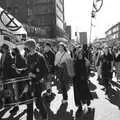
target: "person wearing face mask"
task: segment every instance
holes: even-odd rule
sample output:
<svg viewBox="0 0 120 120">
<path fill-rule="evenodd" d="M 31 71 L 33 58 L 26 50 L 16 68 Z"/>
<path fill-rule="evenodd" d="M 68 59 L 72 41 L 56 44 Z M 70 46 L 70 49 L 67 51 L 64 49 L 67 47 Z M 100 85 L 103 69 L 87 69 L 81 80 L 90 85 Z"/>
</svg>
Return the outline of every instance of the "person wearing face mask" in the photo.
<svg viewBox="0 0 120 120">
<path fill-rule="evenodd" d="M 82 111 L 83 109 L 83 105 L 87 106 L 86 107 L 86 112 L 88 109 L 89 104 L 90 106 L 90 101 L 92 98 L 88 85 L 89 72 L 90 63 L 86 57 L 85 56 L 84 52 L 82 48 L 79 48 L 77 51 L 77 56 L 75 62 L 74 60 L 74 65 L 75 75 L 73 79 L 74 96 L 75 104 L 78 107 L 78 111 Z"/>
<path fill-rule="evenodd" d="M 112 80 L 113 66 L 113 57 L 109 51 L 109 47 L 105 45 L 104 48 L 103 52 L 104 50 L 104 52 L 100 59 L 101 74 L 102 76 L 103 85 L 105 86 L 106 94 L 108 93 L 109 83 L 110 80 Z"/>
</svg>

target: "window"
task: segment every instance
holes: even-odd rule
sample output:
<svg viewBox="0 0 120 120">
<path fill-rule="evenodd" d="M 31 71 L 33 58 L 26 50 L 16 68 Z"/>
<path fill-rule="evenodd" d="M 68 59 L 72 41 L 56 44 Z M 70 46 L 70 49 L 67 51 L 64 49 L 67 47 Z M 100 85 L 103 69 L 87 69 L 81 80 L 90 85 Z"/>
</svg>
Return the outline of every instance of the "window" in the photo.
<svg viewBox="0 0 120 120">
<path fill-rule="evenodd" d="M 62 21 L 57 17 L 56 18 L 56 24 L 59 28 L 64 29 L 64 26 Z"/>
<path fill-rule="evenodd" d="M 64 7 L 63 9 L 63 4 L 59 1 L 61 0 L 56 0 L 56 6 L 58 6 L 63 13 Z"/>
<path fill-rule="evenodd" d="M 35 0 L 35 2 L 36 4 L 41 3 L 47 3 L 51 1 L 49 0 Z"/>
<path fill-rule="evenodd" d="M 64 18 L 63 13 L 60 11 L 58 7 L 56 9 L 56 13 L 58 17 L 59 15 L 59 17 L 63 22 Z"/>
<path fill-rule="evenodd" d="M 31 16 L 32 14 L 32 9 L 28 8 L 28 16 Z"/>
</svg>

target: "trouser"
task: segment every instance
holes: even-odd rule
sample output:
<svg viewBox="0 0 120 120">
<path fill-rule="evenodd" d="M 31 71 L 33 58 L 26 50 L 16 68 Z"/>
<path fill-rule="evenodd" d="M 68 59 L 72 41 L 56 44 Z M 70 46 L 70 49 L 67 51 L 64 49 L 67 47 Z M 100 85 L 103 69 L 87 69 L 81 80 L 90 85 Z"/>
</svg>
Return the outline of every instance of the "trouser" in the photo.
<svg viewBox="0 0 120 120">
<path fill-rule="evenodd" d="M 110 86 L 110 83 L 109 82 L 112 78 L 112 73 L 110 72 L 108 73 L 102 73 L 102 77 L 103 83 L 106 89 Z"/>
<path fill-rule="evenodd" d="M 81 79 L 76 77 L 74 77 L 73 81 L 74 95 L 75 105 L 80 107 L 78 108 L 81 109 L 82 109 L 82 105 L 85 104 L 87 104 L 89 106 L 90 105 L 90 101 L 92 98 L 92 97 L 89 90 L 87 86 L 87 83 L 85 82 L 85 78 L 83 83 L 82 81 L 80 82 Z"/>
<path fill-rule="evenodd" d="M 67 72 L 66 67 L 64 64 L 62 69 L 61 67 L 58 71 L 59 71 L 59 75 L 60 85 L 63 97 L 64 100 L 67 100 L 68 99 L 67 90 L 67 84 L 68 86 L 67 81 L 67 75 L 66 70 Z"/>
<path fill-rule="evenodd" d="M 65 100 L 69 99 L 68 98 L 67 91 L 66 83 L 63 79 L 63 81 L 61 81 L 61 88 L 64 101 Z"/>
<path fill-rule="evenodd" d="M 43 100 L 41 96 L 42 90 L 42 84 L 38 83 L 34 83 L 33 87 L 34 93 L 34 95 L 36 98 L 35 102 L 36 104 L 37 109 L 39 109 L 39 113 L 40 112 L 43 119 L 47 118 L 47 111 Z M 26 120 L 34 120 L 31 118 L 33 115 L 33 104 L 34 103 L 30 104 L 27 105 L 28 109 L 27 111 L 29 111 L 26 113 L 30 114 L 28 116 L 28 119 Z"/>
<path fill-rule="evenodd" d="M 42 118 L 46 118 L 47 116 L 47 111 L 45 107 L 44 102 L 42 99 L 41 95 L 42 91 L 42 84 L 36 84 L 35 87 L 35 92 L 34 93 L 36 98 L 37 96 L 36 102 L 35 100 L 36 106 L 39 110 L 42 116 Z"/>
</svg>

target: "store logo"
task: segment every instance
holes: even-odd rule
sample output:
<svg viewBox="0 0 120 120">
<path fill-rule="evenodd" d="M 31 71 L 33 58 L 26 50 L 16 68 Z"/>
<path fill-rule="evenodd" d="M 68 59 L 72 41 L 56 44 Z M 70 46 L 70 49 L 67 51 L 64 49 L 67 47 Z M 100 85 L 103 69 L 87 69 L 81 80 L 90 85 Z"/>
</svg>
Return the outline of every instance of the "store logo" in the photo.
<svg viewBox="0 0 120 120">
<path fill-rule="evenodd" d="M 5 27 L 11 31 L 15 31 L 19 30 L 22 26 L 17 24 L 16 22 L 17 20 L 6 11 L 4 9 L 0 14 L 0 20 Z"/>
</svg>

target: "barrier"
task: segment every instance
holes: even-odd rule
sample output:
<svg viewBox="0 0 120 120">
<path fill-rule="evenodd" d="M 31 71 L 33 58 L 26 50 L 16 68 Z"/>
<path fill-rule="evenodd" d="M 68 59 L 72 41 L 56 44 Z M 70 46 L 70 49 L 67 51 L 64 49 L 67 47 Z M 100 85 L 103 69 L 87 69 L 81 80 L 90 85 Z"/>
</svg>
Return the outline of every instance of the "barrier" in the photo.
<svg viewBox="0 0 120 120">
<path fill-rule="evenodd" d="M 34 102 L 36 98 L 32 95 L 33 91 L 32 90 L 32 79 L 27 76 L 23 77 L 19 77 L 10 79 L 3 81 L 0 82 L 0 88 L 1 86 L 0 93 L 1 91 L 1 96 L 0 96 L 3 103 L 3 107 L 13 106 L 18 105 L 25 104 L 29 104 L 33 102 L 33 100 Z"/>
</svg>

